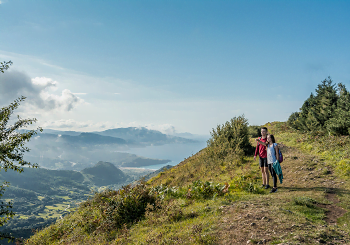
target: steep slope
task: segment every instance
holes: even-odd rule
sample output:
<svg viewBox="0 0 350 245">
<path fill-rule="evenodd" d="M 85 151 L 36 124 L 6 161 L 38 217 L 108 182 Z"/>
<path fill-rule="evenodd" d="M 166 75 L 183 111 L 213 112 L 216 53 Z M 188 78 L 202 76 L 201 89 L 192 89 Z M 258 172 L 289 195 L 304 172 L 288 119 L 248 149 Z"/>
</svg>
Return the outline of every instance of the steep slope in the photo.
<svg viewBox="0 0 350 245">
<path fill-rule="evenodd" d="M 350 223 L 349 219 L 350 201 L 350 174 L 339 170 L 333 162 L 325 157 L 324 151 L 314 152 L 297 144 L 293 144 L 301 135 L 295 135 L 284 126 L 278 127 L 270 124 L 268 129 L 274 133 L 286 159 L 282 164 L 285 179 L 283 183 L 278 185 L 278 193 L 272 193 L 259 187 L 261 180 L 258 164 L 250 155 L 242 158 L 232 155 L 220 160 L 217 150 L 213 155 L 209 147 L 190 157 L 174 167 L 159 174 L 148 182 L 150 190 L 148 195 L 161 197 L 157 202 L 151 201 L 144 216 L 140 215 L 136 219 L 125 222 L 125 226 L 119 216 L 102 216 L 106 212 L 120 215 L 121 209 L 111 207 L 123 193 L 130 193 L 130 200 L 135 200 L 130 189 L 116 193 L 106 193 L 95 196 L 94 200 L 82 205 L 78 211 L 68 216 L 62 221 L 40 232 L 30 239 L 26 244 L 174 244 L 339 244 L 350 244 Z M 342 144 L 333 144 L 338 152 L 344 150 Z M 110 230 L 105 224 L 115 225 Z M 104 207 L 96 212 L 96 207 Z M 341 142 L 341 138 L 333 140 Z"/>
<path fill-rule="evenodd" d="M 124 174 L 121 170 L 114 166 L 112 163 L 99 161 L 96 165 L 92 167 L 84 169 L 80 172 L 87 176 L 90 181 L 95 185 L 100 186 L 104 186 L 108 185 L 121 183 L 125 181 L 128 177 L 128 176 Z"/>
</svg>

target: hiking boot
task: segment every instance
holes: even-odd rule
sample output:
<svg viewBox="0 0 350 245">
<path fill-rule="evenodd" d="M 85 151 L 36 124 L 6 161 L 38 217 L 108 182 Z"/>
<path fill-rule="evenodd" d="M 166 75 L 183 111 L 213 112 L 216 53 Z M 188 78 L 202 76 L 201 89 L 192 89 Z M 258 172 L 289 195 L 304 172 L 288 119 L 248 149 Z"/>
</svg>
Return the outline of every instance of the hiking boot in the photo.
<svg viewBox="0 0 350 245">
<path fill-rule="evenodd" d="M 277 192 L 277 188 L 273 187 L 275 188 L 271 188 L 273 189 L 269 192 L 272 193 Z"/>
<path fill-rule="evenodd" d="M 264 188 L 266 186 L 263 184 L 262 183 L 261 188 Z"/>
<path fill-rule="evenodd" d="M 271 186 L 267 185 L 266 184 L 265 189 L 269 189 L 270 187 Z"/>
</svg>

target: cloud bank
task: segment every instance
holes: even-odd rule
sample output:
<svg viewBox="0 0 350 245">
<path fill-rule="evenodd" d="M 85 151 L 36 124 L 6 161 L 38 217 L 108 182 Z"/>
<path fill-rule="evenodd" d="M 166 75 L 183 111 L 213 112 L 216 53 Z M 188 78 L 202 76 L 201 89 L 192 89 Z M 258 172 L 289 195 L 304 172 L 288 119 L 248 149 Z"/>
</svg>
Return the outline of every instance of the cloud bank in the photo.
<svg viewBox="0 0 350 245">
<path fill-rule="evenodd" d="M 58 110 L 67 111 L 71 111 L 74 107 L 83 102 L 83 100 L 75 95 L 69 89 L 65 89 L 59 94 L 52 93 L 57 90 L 57 82 L 49 78 L 43 77 L 37 77 L 32 79 L 25 74 L 21 72 L 15 71 L 10 71 L 0 75 L 0 107 L 5 106 L 12 102 L 18 97 L 23 96 L 27 97 L 26 102 L 35 108 L 33 109 L 39 109 L 47 111 Z"/>
<path fill-rule="evenodd" d="M 176 133 L 176 130 L 174 126 L 170 124 L 141 124 L 136 122 L 124 123 L 113 122 L 107 121 L 103 122 L 83 121 L 77 121 L 73 119 L 61 119 L 59 120 L 53 120 L 40 122 L 40 125 L 44 128 L 64 130 L 68 130 L 85 131 L 87 132 L 92 131 L 101 131 L 114 128 L 118 128 L 137 127 L 137 128 L 144 127 L 148 129 L 156 130 L 166 134 L 172 135 Z"/>
</svg>

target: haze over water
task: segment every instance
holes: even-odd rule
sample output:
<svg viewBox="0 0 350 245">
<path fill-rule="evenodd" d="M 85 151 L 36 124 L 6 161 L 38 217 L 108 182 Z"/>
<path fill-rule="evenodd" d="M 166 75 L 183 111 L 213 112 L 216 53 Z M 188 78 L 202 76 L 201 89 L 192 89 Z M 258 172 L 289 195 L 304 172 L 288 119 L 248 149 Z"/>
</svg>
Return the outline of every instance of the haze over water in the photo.
<svg viewBox="0 0 350 245">
<path fill-rule="evenodd" d="M 171 162 L 163 164 L 151 165 L 142 167 L 142 168 L 155 169 L 159 169 L 167 165 L 175 166 L 176 165 L 193 154 L 195 154 L 202 149 L 206 147 L 207 144 L 206 141 L 199 141 L 198 143 L 178 144 L 167 144 L 159 146 L 151 145 L 153 146 L 148 146 L 141 148 L 131 148 L 128 150 L 122 152 L 130 153 L 150 158 L 163 159 L 167 159 L 171 160 Z"/>
</svg>

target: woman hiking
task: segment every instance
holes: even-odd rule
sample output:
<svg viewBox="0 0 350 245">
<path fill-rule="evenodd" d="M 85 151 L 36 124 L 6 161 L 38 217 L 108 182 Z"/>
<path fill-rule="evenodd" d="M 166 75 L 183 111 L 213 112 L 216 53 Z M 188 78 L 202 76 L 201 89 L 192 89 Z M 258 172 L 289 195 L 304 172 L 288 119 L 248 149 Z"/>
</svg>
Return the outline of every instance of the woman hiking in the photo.
<svg viewBox="0 0 350 245">
<path fill-rule="evenodd" d="M 268 168 L 273 178 L 273 187 L 271 191 L 271 193 L 276 192 L 277 190 L 277 176 L 275 171 L 273 167 L 273 165 L 275 162 L 275 161 L 279 160 L 279 151 L 278 146 L 273 135 L 272 134 L 268 134 L 267 137 L 267 143 L 264 142 L 258 139 L 256 139 L 256 141 L 263 145 L 267 146 L 267 156 Z"/>
</svg>

